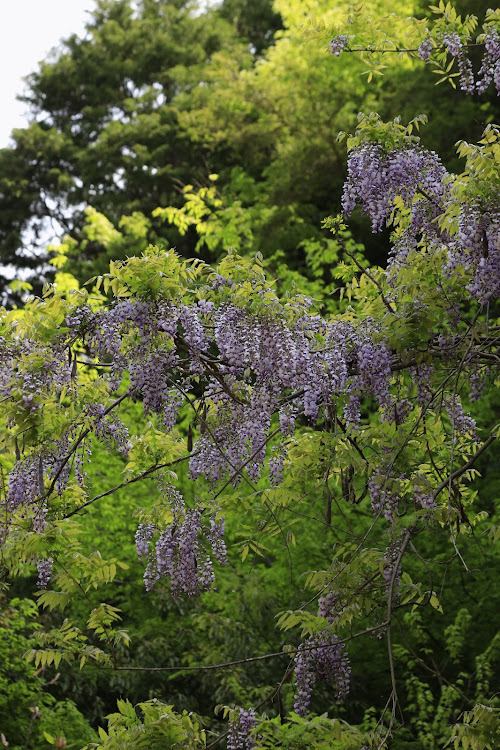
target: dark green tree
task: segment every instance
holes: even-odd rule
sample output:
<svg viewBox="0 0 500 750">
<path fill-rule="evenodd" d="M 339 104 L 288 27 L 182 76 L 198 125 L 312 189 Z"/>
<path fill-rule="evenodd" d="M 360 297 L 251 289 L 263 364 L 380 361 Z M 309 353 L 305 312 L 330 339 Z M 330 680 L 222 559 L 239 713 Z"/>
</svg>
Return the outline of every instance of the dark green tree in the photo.
<svg viewBox="0 0 500 750">
<path fill-rule="evenodd" d="M 248 40 L 256 54 L 262 54 L 273 41 L 274 33 L 283 28 L 280 14 L 275 11 L 273 0 L 224 0 L 220 6 L 219 11 L 220 15 L 232 23 L 236 28 L 240 36 Z"/>
<path fill-rule="evenodd" d="M 236 57 L 244 57 L 251 64 L 252 54 L 243 48 L 231 23 L 215 11 L 195 14 L 196 5 L 188 0 L 163 1 L 147 0 L 134 5 L 128 0 L 100 0 L 82 39 L 75 35 L 66 40 L 52 58 L 44 62 L 28 79 L 28 92 L 22 99 L 31 109 L 31 123 L 27 128 L 13 131 L 13 146 L 0 151 L 0 252 L 3 263 L 21 267 L 41 267 L 48 235 L 77 235 L 82 222 L 82 207 L 91 204 L 117 222 L 122 215 L 138 211 L 148 214 L 157 206 L 175 203 L 178 184 L 206 171 L 203 152 L 179 123 L 174 102 L 176 98 L 203 82 L 205 67 L 216 52 L 226 48 Z M 98 249 L 87 246 L 89 258 Z"/>
<path fill-rule="evenodd" d="M 437 97 L 421 65 L 407 65 L 398 72 L 397 60 L 390 60 L 391 74 L 368 86 L 364 62 L 351 55 L 333 67 L 326 48 L 310 43 L 303 32 L 311 12 L 328 27 L 342 22 L 348 5 L 334 8 L 324 0 L 311 3 L 234 0 L 208 4 L 201 13 L 195 2 L 156 0 L 99 0 L 83 39 L 72 36 L 28 78 L 28 91 L 22 99 L 31 109 L 31 125 L 13 132 L 13 146 L 0 151 L 0 255 L 2 262 L 28 274 L 38 290 L 47 273 L 46 249 L 51 237 L 66 234 L 79 241 L 87 205 L 101 211 L 117 227 L 123 215 L 142 214 L 146 240 L 173 245 L 185 256 L 194 255 L 197 236 L 193 230 L 181 236 L 176 228 L 150 217 L 156 207 L 181 206 L 183 184 L 206 185 L 210 173 L 219 173 L 219 191 L 248 210 L 254 245 L 267 257 L 283 254 L 292 268 L 301 271 L 306 259 L 304 241 L 325 242 L 319 221 L 338 204 L 344 173 L 345 153 L 335 140 L 336 132 L 353 128 L 358 110 L 375 110 L 388 117 L 396 109 L 408 119 L 421 110 L 431 115 L 425 145 L 453 158 L 453 145 L 445 142 L 445 122 L 452 112 L 456 135 L 474 141 L 494 112 L 492 101 L 485 96 L 481 107 L 443 88 Z M 101 243 L 88 240 L 73 259 L 72 271 L 82 280 L 105 270 L 109 259 Z M 377 262 L 383 259 L 383 242 L 374 242 L 368 226 L 361 224 L 360 236 Z M 195 251 L 209 261 L 226 247 L 204 248 Z M 366 4 L 365 13 L 383 13 L 383 3 Z M 406 0 L 393 9 L 410 14 L 414 5 Z M 122 255 L 135 253 L 133 248 L 121 249 Z"/>
</svg>

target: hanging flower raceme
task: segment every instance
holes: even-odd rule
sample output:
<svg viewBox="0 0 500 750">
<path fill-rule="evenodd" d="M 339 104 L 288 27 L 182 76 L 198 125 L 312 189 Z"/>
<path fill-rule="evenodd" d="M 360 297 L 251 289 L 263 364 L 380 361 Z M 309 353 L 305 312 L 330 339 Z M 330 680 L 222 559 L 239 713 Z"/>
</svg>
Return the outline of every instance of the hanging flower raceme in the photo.
<svg viewBox="0 0 500 750">
<path fill-rule="evenodd" d="M 351 150 L 348 159 L 348 176 L 343 190 L 342 209 L 347 216 L 359 205 L 371 219 L 373 232 L 381 231 L 390 220 L 396 197 L 400 197 L 406 207 L 413 209 L 413 201 L 417 195 L 438 208 L 442 206 L 442 200 L 446 189 L 445 180 L 447 173 L 436 154 L 417 146 L 409 148 L 392 149 L 386 152 L 381 144 L 373 142 L 361 145 Z M 424 226 L 419 227 L 419 231 L 435 235 L 435 229 L 432 225 L 435 213 Z"/>
<path fill-rule="evenodd" d="M 230 722 L 230 727 L 227 739 L 227 750 L 251 750 L 256 744 L 251 732 L 257 723 L 255 712 L 253 708 L 247 709 L 240 708 L 236 720 Z"/>
<path fill-rule="evenodd" d="M 212 588 L 215 580 L 212 561 L 208 548 L 218 563 L 223 565 L 227 562 L 224 535 L 224 519 L 216 520 L 212 515 L 206 522 L 199 508 L 187 508 L 181 494 L 171 486 L 163 486 L 165 504 L 172 510 L 172 519 L 168 526 L 162 530 L 154 523 L 144 523 L 139 526 L 136 533 L 136 550 L 140 559 L 147 563 L 144 578 L 148 592 L 159 579 L 169 579 L 172 596 L 186 595 L 193 596 Z M 155 534 L 159 534 L 153 548 L 151 543 Z"/>
<path fill-rule="evenodd" d="M 319 636 L 311 636 L 300 645 L 294 658 L 296 687 L 294 703 L 294 710 L 298 715 L 303 716 L 308 712 L 313 688 L 317 679 L 323 680 L 335 690 L 336 699 L 340 701 L 344 700 L 349 692 L 350 671 L 350 663 L 343 644 L 337 642 L 337 637 L 326 634 Z"/>
</svg>

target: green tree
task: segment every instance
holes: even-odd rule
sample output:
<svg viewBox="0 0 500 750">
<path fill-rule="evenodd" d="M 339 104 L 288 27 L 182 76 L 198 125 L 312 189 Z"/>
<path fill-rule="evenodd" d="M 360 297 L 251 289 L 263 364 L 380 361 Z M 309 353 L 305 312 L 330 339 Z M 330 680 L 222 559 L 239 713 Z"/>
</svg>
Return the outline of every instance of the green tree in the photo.
<svg viewBox="0 0 500 750">
<path fill-rule="evenodd" d="M 249 42 L 256 54 L 261 55 L 267 47 L 273 43 L 274 34 L 282 28 L 282 20 L 280 15 L 274 8 L 274 4 L 272 0 L 233 0 L 223 0 L 218 9 L 221 16 L 225 18 L 235 26 L 240 36 Z"/>
<path fill-rule="evenodd" d="M 24 266 L 37 264 L 37 257 L 28 261 L 22 248 L 24 240 L 39 251 L 45 247 L 51 222 L 56 222 L 53 231 L 77 236 L 82 219 L 81 206 L 89 204 L 106 212 L 112 221 L 118 222 L 122 214 L 139 210 L 147 214 L 155 207 L 175 203 L 177 184 L 203 169 L 204 155 L 179 125 L 174 101 L 181 92 L 197 86 L 204 78 L 204 68 L 215 52 L 227 47 L 251 61 L 252 54 L 244 51 L 230 24 L 217 11 L 194 15 L 192 2 L 181 0 L 173 2 L 143 1 L 135 10 L 128 0 L 101 0 L 87 27 L 86 37 L 74 36 L 65 41 L 55 58 L 42 63 L 39 70 L 29 78 L 29 92 L 23 99 L 33 112 L 30 127 L 13 132 L 14 146 L 0 152 L 1 196 L 1 242 L 3 262 Z M 99 250 L 88 247 L 89 258 Z"/>
<path fill-rule="evenodd" d="M 48 679 L 44 670 L 37 670 L 25 660 L 25 654 L 35 644 L 34 635 L 40 624 L 36 621 L 38 610 L 35 602 L 27 599 L 12 599 L 9 603 L 3 594 L 0 603 L 0 653 L 1 657 L 0 682 L 0 733 L 2 744 L 12 750 L 19 750 L 29 747 L 39 750 L 46 749 L 49 744 L 76 750 L 85 743 L 96 740 L 97 736 L 71 700 L 65 699 L 57 702 L 51 691 L 61 675 L 55 675 Z"/>
<path fill-rule="evenodd" d="M 432 116 L 425 145 L 443 154 L 451 169 L 457 169 L 453 148 L 446 141 L 446 120 L 452 115 L 457 136 L 475 142 L 494 111 L 491 97 L 484 96 L 480 108 L 447 90 L 436 97 L 421 64 L 385 56 L 386 76 L 368 85 L 365 74 L 366 63 L 355 56 L 343 56 L 334 67 L 327 52 L 328 35 L 347 22 L 348 4 L 332 7 L 324 0 L 250 3 L 227 1 L 198 14 L 190 2 L 141 2 L 135 11 L 129 1 L 99 2 L 84 39 L 71 38 L 29 78 L 24 100 L 32 110 L 32 125 L 13 134 L 13 147 L 0 151 L 0 253 L 4 263 L 25 270 L 36 267 L 32 280 L 38 290 L 47 270 L 47 235 L 68 235 L 78 242 L 79 251 L 73 258 L 72 272 L 82 281 L 106 270 L 110 249 L 95 242 L 80 243 L 85 207 L 92 206 L 118 227 L 122 217 L 141 213 L 146 240 L 175 246 L 187 258 L 195 253 L 196 237 L 191 230 L 183 235 L 151 215 L 155 208 L 182 207 L 182 186 L 208 187 L 210 173 L 219 174 L 218 186 L 225 199 L 247 210 L 245 222 L 251 229 L 254 244 L 278 269 L 281 255 L 296 273 L 304 269 L 310 241 L 330 254 L 319 224 L 339 201 L 344 177 L 345 153 L 336 141 L 337 131 L 353 129 L 357 112 L 376 110 L 386 119 L 397 109 L 406 120 L 421 110 Z M 367 223 L 355 217 L 353 226 L 373 262 L 383 261 L 385 242 L 372 237 Z M 219 257 L 228 248 L 222 244 L 197 249 L 205 261 Z M 360 13 L 373 17 L 385 13 L 384 3 L 370 2 Z M 324 45 L 309 34 L 311 15 L 326 34 Z M 404 17 L 414 10 L 412 3 L 402 2 L 392 8 Z"/>
</svg>

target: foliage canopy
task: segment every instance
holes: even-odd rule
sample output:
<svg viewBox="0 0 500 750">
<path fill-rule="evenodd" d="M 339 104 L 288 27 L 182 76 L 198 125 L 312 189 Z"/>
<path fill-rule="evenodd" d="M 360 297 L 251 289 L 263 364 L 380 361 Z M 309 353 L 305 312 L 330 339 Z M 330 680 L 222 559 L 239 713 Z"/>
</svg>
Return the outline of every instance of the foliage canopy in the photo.
<svg viewBox="0 0 500 750">
<path fill-rule="evenodd" d="M 56 280 L 15 310 L 1 310 L 0 329 L 2 564 L 6 575 L 22 588 L 37 567 L 41 626 L 24 633 L 34 605 L 18 598 L 6 609 L 7 655 L 24 639 L 35 674 L 24 664 L 23 690 L 52 702 L 45 688 L 57 675 L 89 674 L 88 692 L 105 683 L 120 698 L 98 740 L 86 725 L 80 739 L 89 748 L 244 748 L 433 749 L 447 746 L 493 750 L 500 735 L 499 705 L 494 678 L 500 655 L 500 641 L 493 617 L 499 598 L 492 588 L 498 557 L 497 471 L 490 457 L 497 445 L 500 266 L 500 127 L 489 121 L 477 143 L 461 140 L 456 148 L 461 171 L 451 172 L 419 136 L 426 118 L 418 115 L 406 125 L 373 113 L 360 114 L 346 141 L 348 157 L 339 215 L 323 220 L 323 235 L 300 237 L 309 266 L 303 274 L 255 251 L 273 195 L 291 189 L 293 168 L 314 182 L 319 163 L 293 160 L 323 150 L 326 125 L 318 109 L 318 141 L 301 152 L 297 129 L 276 138 L 264 188 L 244 165 L 220 178 L 253 196 L 247 201 L 216 189 L 217 175 L 210 171 L 209 185 L 185 185 L 181 201 L 171 205 L 145 188 L 153 215 L 214 254 L 230 242 L 235 245 L 213 264 L 149 242 L 151 220 L 126 187 L 127 214 L 101 213 L 99 201 L 85 211 L 78 235 L 70 234 L 51 253 Z M 194 86 L 190 61 L 182 69 L 175 96 L 190 102 L 175 114 L 195 143 L 203 115 L 217 152 L 216 112 L 235 112 L 234 139 L 246 124 L 253 138 L 299 102 L 277 90 L 272 109 L 238 117 L 236 93 L 272 91 L 272 71 L 305 67 L 313 98 L 330 79 L 313 66 L 331 39 L 331 70 L 349 70 L 351 77 L 339 80 L 336 95 L 341 97 L 365 67 L 376 78 L 390 42 L 398 50 L 409 41 L 422 60 L 451 76 L 455 64 L 464 90 L 471 87 L 468 46 L 476 32 L 484 55 L 479 80 L 500 87 L 500 12 L 489 11 L 482 31 L 443 2 L 434 10 L 435 24 L 391 16 L 366 25 L 366 8 L 355 8 L 345 28 L 337 10 L 309 17 L 322 3 L 275 4 L 285 27 L 278 42 L 256 63 L 266 36 L 257 31 L 250 50 L 237 47 L 247 64 L 218 100 L 220 81 Z M 165 3 L 142 3 L 135 14 L 128 2 L 100 3 L 89 42 L 72 41 L 72 52 L 39 75 L 77 74 L 73 56 L 85 49 L 97 66 L 103 46 L 129 44 L 139 26 L 166 13 Z M 390 245 L 384 265 L 372 264 L 346 228 L 350 214 L 361 210 Z M 82 158 L 90 161 L 104 140 L 131 123 L 110 119 L 97 105 L 81 124 Z M 93 248 L 104 248 L 109 267 L 82 286 L 69 270 L 74 257 L 87 257 Z M 224 15 L 240 4 L 226 4 L 210 39 L 204 37 L 185 55 L 229 54 L 221 40 L 232 36 Z M 186 3 L 170 3 L 172 22 L 193 33 L 207 20 L 184 13 Z M 347 123 L 358 102 L 370 100 L 367 85 L 358 83 L 335 124 Z M 31 125 L 58 141 L 67 123 L 67 111 L 47 127 Z M 115 83 L 112 69 L 96 96 L 113 101 Z M 78 709 L 66 699 L 67 724 L 82 722 Z M 32 721 L 15 735 L 29 746 Z M 46 729 L 45 741 L 61 748 L 63 740 Z M 127 107 L 149 106 L 146 90 Z M 145 50 L 144 72 L 152 69 L 153 46 Z M 68 94 L 59 106 L 83 110 Z M 148 599 L 134 583 L 141 568 Z M 331 284 L 323 285 L 323 266 L 331 263 Z M 162 25 L 152 24 L 162 56 Z M 298 22 L 305 55 L 297 60 Z M 125 55 L 116 54 L 121 79 Z M 102 162 L 106 181 L 113 167 Z M 93 117 L 95 130 L 83 132 Z"/>
</svg>

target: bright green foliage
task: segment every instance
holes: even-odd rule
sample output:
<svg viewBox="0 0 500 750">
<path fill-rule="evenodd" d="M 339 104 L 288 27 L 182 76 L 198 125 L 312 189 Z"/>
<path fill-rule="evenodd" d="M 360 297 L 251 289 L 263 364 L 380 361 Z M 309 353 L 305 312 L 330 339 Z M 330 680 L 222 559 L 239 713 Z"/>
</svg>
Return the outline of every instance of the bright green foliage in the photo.
<svg viewBox="0 0 500 750">
<path fill-rule="evenodd" d="M 56 740 L 69 750 L 78 750 L 84 742 L 95 740 L 95 733 L 71 700 L 57 701 L 50 692 L 57 683 L 60 673 L 48 679 L 46 669 L 34 670 L 24 657 L 25 652 L 29 650 L 40 627 L 36 620 L 38 610 L 34 602 L 26 599 L 12 599 L 8 605 L 2 596 L 0 620 L 0 730 L 3 745 L 14 750 L 30 747 L 34 750 L 46 750 L 48 742 L 53 745 Z"/>
<path fill-rule="evenodd" d="M 334 66 L 327 50 L 329 37 L 347 24 L 363 40 L 364 28 L 369 40 L 402 38 L 409 45 L 425 32 L 425 20 L 408 21 L 415 9 L 413 2 L 392 3 L 391 14 L 380 0 L 349 7 L 318 0 L 285 0 L 272 6 L 268 0 L 228 0 L 195 14 L 190 2 L 140 1 L 135 12 L 129 0 L 99 1 L 84 40 L 72 37 L 30 77 L 26 98 L 35 118 L 28 128 L 13 133 L 13 146 L 0 151 L 0 249 L 3 261 L 18 268 L 37 269 L 30 279 L 39 293 L 46 268 L 40 266 L 48 232 L 71 236 L 72 271 L 82 283 L 94 274 L 106 272 L 108 261 L 140 253 L 137 242 L 165 243 L 189 258 L 197 252 L 212 261 L 234 243 L 235 228 L 252 251 L 273 259 L 273 274 L 283 273 L 282 252 L 292 273 L 303 272 L 307 243 L 326 243 L 320 220 L 336 208 L 345 174 L 345 155 L 334 139 L 338 131 L 353 129 L 357 112 L 375 110 L 387 119 L 397 109 L 407 120 L 427 108 L 433 92 L 419 62 L 389 54 L 341 57 Z M 494 109 L 485 96 L 479 117 L 476 108 L 444 89 L 432 105 L 433 115 L 426 137 L 433 148 L 455 158 L 446 132 L 452 119 L 455 137 L 474 140 Z M 155 209 L 182 210 L 184 186 L 211 190 L 211 174 L 218 174 L 225 228 L 217 231 L 208 215 L 203 247 L 190 230 L 184 235 L 151 215 Z M 88 206 L 100 212 L 128 238 L 118 243 L 105 243 L 81 231 Z M 355 223 L 360 239 L 369 245 L 369 257 L 381 261 L 384 245 Z M 377 74 L 383 68 L 392 85 L 383 87 Z M 37 246 L 36 260 L 23 250 L 24 244 Z M 21 293 L 10 291 L 11 300 L 20 301 Z"/>
<path fill-rule="evenodd" d="M 306 750 L 310 748 L 314 750 L 357 750 L 363 740 L 363 734 L 344 722 L 337 720 L 329 720 L 324 716 L 302 718 L 292 712 L 286 723 L 282 723 L 279 718 L 264 721 L 259 726 L 259 736 L 256 740 L 256 750 L 265 750 L 278 747 L 288 748 L 290 750 Z"/>
<path fill-rule="evenodd" d="M 454 725 L 452 730 L 453 734 L 446 746 L 450 746 L 457 750 L 494 750 L 500 740 L 500 718 L 497 709 L 496 711 L 487 706 L 479 704 L 473 710 L 465 712 L 462 717 L 463 721 Z"/>
<path fill-rule="evenodd" d="M 133 748 L 148 750 L 174 750 L 182 748 L 186 750 L 194 750 L 205 746 L 205 733 L 198 717 L 184 711 L 181 715 L 174 712 L 172 707 L 155 700 L 138 704 L 139 714 L 129 701 L 118 700 L 118 712 L 108 716 L 108 733 L 99 727 L 99 736 L 102 743 L 93 743 L 86 746 L 85 750 L 101 748 L 105 750 L 126 750 Z"/>
</svg>

